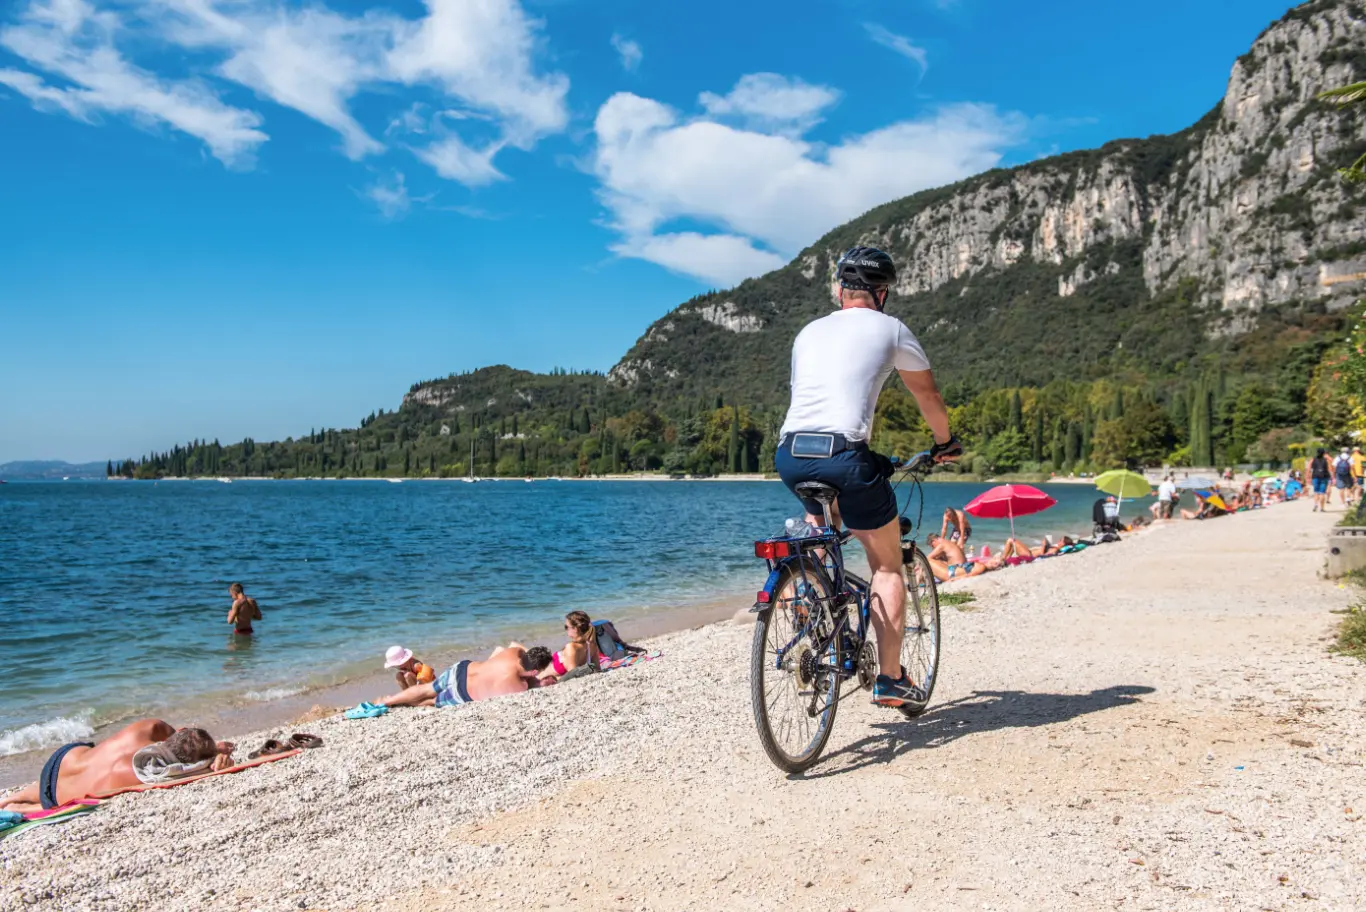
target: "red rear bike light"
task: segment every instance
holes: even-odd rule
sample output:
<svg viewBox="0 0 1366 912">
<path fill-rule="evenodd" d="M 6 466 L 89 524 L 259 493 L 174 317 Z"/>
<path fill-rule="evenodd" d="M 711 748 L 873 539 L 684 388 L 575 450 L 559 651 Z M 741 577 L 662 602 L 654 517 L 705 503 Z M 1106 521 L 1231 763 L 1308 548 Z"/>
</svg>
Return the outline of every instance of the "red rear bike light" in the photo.
<svg viewBox="0 0 1366 912">
<path fill-rule="evenodd" d="M 794 553 L 791 544 L 785 541 L 756 541 L 754 552 L 756 557 L 772 560 L 787 557 Z"/>
<path fill-rule="evenodd" d="M 759 590 L 756 596 L 756 603 L 768 604 L 771 599 L 770 593 L 766 590 Z"/>
</svg>

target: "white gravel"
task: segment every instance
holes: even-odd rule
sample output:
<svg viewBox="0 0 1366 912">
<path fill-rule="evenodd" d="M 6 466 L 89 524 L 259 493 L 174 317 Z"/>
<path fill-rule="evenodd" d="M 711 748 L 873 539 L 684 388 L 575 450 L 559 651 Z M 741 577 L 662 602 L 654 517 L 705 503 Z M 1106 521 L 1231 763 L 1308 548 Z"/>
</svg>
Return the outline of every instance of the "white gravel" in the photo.
<svg viewBox="0 0 1366 912">
<path fill-rule="evenodd" d="M 83 818 L 0 843 L 0 909 L 480 909 L 489 907 L 647 909 L 1096 909 L 1364 909 L 1366 665 L 1327 655 L 1324 637 L 1352 593 L 1316 578 L 1330 521 L 1301 502 L 1211 522 L 1168 525 L 1113 545 L 972 580 L 977 611 L 945 609 L 943 671 L 932 712 L 913 722 L 853 699 L 843 704 L 825 761 L 804 778 L 789 779 L 770 766 L 757 742 L 748 708 L 748 626 L 723 624 L 663 637 L 659 661 L 546 691 L 453 710 L 400 710 L 378 720 L 308 722 L 328 743 L 295 759 L 177 789 L 120 798 Z"/>
</svg>

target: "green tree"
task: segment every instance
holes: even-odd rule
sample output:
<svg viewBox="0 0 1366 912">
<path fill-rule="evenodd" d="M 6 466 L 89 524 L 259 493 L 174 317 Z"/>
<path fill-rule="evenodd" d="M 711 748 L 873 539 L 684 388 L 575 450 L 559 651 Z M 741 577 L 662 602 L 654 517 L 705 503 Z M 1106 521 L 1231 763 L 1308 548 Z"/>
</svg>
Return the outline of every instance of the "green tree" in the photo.
<svg viewBox="0 0 1366 912">
<path fill-rule="evenodd" d="M 998 472 L 1011 472 L 1016 470 L 1025 462 L 1029 460 L 1030 446 L 1024 434 L 1014 429 L 1009 429 L 993 437 L 983 453 L 992 470 Z"/>
<path fill-rule="evenodd" d="M 1044 421 L 1042 409 L 1036 407 L 1034 415 L 1034 422 L 1031 451 L 1031 459 L 1035 462 L 1042 462 L 1044 458 Z"/>
<path fill-rule="evenodd" d="M 739 434 L 740 426 L 738 407 L 732 407 L 732 419 L 730 424 L 729 433 L 728 470 L 733 473 L 741 472 L 740 463 L 740 438 Z"/>
<path fill-rule="evenodd" d="M 1023 434 L 1022 407 L 1020 394 L 1018 389 L 1012 391 L 1009 403 L 1009 412 L 1007 428 L 1012 431 Z"/>
<path fill-rule="evenodd" d="M 1339 107 L 1357 103 L 1366 98 L 1366 82 L 1359 82 L 1319 93 L 1318 99 L 1338 105 Z M 1366 154 L 1363 154 L 1349 166 L 1337 170 L 1346 182 L 1356 183 L 1366 182 Z"/>
</svg>

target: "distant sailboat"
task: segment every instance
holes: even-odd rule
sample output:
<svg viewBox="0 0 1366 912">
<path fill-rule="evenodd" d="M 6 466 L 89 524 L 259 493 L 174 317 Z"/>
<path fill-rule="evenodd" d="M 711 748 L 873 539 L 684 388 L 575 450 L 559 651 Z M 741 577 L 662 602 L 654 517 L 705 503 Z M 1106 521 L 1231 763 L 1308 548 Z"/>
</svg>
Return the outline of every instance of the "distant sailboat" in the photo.
<svg viewBox="0 0 1366 912">
<path fill-rule="evenodd" d="M 473 470 L 474 468 L 474 440 L 472 436 L 471 438 L 467 476 L 462 480 L 466 483 L 474 483 L 479 480 L 474 476 Z"/>
</svg>

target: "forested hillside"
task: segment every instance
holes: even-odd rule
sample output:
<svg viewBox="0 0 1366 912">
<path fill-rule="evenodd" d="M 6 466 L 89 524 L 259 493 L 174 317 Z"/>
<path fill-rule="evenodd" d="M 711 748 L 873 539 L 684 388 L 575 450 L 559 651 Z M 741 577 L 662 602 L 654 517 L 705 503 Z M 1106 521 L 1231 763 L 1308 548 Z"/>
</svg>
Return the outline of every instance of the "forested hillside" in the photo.
<svg viewBox="0 0 1366 912">
<path fill-rule="evenodd" d="M 1352 423 L 1336 382 L 1349 309 L 1366 286 L 1362 188 L 1342 181 L 1337 171 L 1366 152 L 1366 133 L 1359 110 L 1316 101 L 1319 91 L 1366 78 L 1366 10 L 1360 0 L 1316 0 L 1291 10 L 1234 63 L 1226 95 L 1204 118 L 1179 134 L 1128 140 L 994 172 L 883 205 L 823 237 L 787 266 L 732 289 L 695 297 L 653 324 L 610 372 L 534 374 L 500 366 L 415 384 L 396 411 L 370 415 L 358 429 L 314 431 L 300 440 L 225 445 L 196 443 L 111 469 L 122 474 L 465 475 L 473 445 L 475 475 L 582 474 L 645 469 L 703 473 L 767 470 L 787 397 L 786 376 L 790 342 L 801 326 L 828 310 L 832 258 L 854 243 L 881 245 L 895 256 L 902 275 L 888 308 L 920 335 L 953 408 L 953 423 L 972 449 L 964 467 L 979 471 L 1058 470 L 1126 464 L 1288 461 L 1309 438 L 1342 436 Z M 914 406 L 897 380 L 880 405 L 876 445 L 906 451 L 926 440 Z"/>
</svg>

